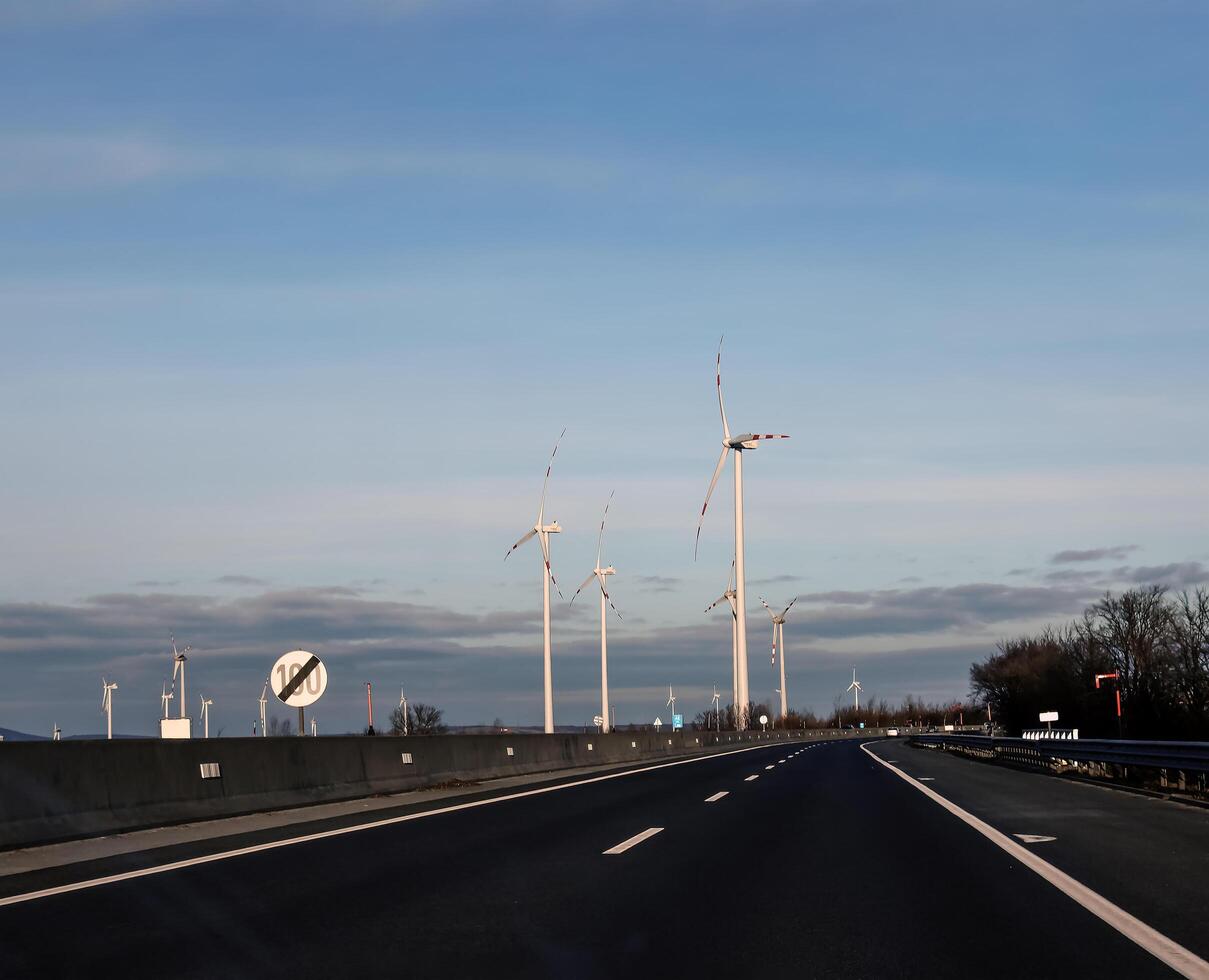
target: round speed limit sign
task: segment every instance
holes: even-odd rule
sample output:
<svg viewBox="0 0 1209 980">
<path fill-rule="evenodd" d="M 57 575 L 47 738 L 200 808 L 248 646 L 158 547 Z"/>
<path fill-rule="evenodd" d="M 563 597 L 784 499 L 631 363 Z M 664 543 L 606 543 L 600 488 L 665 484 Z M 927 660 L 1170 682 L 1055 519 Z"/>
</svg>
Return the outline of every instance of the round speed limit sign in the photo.
<svg viewBox="0 0 1209 980">
<path fill-rule="evenodd" d="M 304 650 L 295 650 L 283 654 L 274 665 L 270 677 L 271 686 L 278 699 L 287 705 L 300 708 L 311 705 L 321 697 L 327 686 L 327 671 L 317 656 Z"/>
</svg>

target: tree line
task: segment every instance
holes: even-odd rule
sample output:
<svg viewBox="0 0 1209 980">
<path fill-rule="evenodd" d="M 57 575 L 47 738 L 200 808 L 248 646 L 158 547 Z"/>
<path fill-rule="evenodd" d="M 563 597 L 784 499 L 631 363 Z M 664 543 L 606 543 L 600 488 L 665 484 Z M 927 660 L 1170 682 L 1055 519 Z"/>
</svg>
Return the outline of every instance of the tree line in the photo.
<svg viewBox="0 0 1209 980">
<path fill-rule="evenodd" d="M 925 701 L 911 694 L 898 703 L 891 703 L 882 698 L 872 698 L 858 709 L 853 706 L 844 706 L 838 697 L 830 714 L 821 716 L 809 710 L 789 709 L 785 718 L 781 718 L 764 703 L 750 702 L 748 710 L 749 728 L 758 729 L 761 714 L 769 718 L 768 728 L 799 730 L 812 730 L 901 726 L 922 727 L 965 724 L 970 725 L 980 724 L 985 718 L 984 708 L 973 701 L 941 703 Z M 712 706 L 696 715 L 691 724 L 692 730 L 735 730 L 735 711 L 729 703 L 716 715 Z"/>
<path fill-rule="evenodd" d="M 1110 592 L 1072 622 L 1001 642 L 985 662 L 970 665 L 971 691 L 977 702 L 989 705 L 995 721 L 1014 733 L 1039 726 L 1038 713 L 1057 710 L 1061 728 L 1079 728 L 1081 736 L 1138 738 L 1201 739 L 1209 737 L 1209 590 L 1201 588 L 1172 595 L 1162 586 L 1146 586 L 1114 595 Z M 1116 696 L 1119 688 L 1122 709 L 1119 729 Z M 1116 674 L 1115 678 L 1102 678 L 1097 689 L 1095 675 Z"/>
</svg>

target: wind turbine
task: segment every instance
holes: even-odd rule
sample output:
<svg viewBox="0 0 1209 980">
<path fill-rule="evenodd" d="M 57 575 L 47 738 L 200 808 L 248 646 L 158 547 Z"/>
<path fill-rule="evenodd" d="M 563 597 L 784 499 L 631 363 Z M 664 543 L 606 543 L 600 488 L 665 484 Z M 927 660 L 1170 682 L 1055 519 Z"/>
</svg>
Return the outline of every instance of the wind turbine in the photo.
<svg viewBox="0 0 1209 980">
<path fill-rule="evenodd" d="M 258 700 L 260 713 L 260 729 L 262 738 L 267 736 L 266 725 L 266 717 L 267 689 L 270 681 L 266 679 L 262 692 Z"/>
<path fill-rule="evenodd" d="M 697 528 L 697 545 L 709 501 L 729 454 L 735 452 L 734 486 L 736 588 L 735 607 L 737 622 L 736 660 L 737 666 L 737 695 L 740 706 L 736 706 L 736 728 L 744 731 L 748 725 L 747 710 L 749 699 L 746 622 L 742 461 L 744 451 L 756 449 L 761 441 L 790 438 L 786 435 L 745 433 L 732 437 L 724 410 L 720 376 L 721 339 L 717 356 L 716 384 L 723 431 L 722 451 L 709 486 Z"/>
<path fill-rule="evenodd" d="M 711 701 L 713 703 L 714 707 L 716 722 L 716 731 L 720 732 L 720 695 L 715 684 L 713 687 L 713 695 Z"/>
<path fill-rule="evenodd" d="M 710 612 L 723 601 L 727 601 L 732 609 L 732 704 L 737 724 L 739 700 L 738 695 L 738 669 L 737 652 L 738 620 L 736 602 L 736 593 L 733 586 L 735 564 L 732 560 L 731 574 L 726 591 L 717 599 L 706 608 L 705 612 Z"/>
<path fill-rule="evenodd" d="M 101 710 L 106 713 L 107 719 L 107 739 L 112 739 L 112 692 L 118 688 L 117 682 L 111 684 L 104 678 L 102 679 L 103 689 L 103 694 L 101 706 Z"/>
<path fill-rule="evenodd" d="M 509 549 L 505 556 L 505 560 L 518 548 L 532 537 L 537 536 L 541 547 L 544 565 L 542 576 L 543 592 L 544 681 L 544 732 L 550 735 L 554 732 L 552 686 L 550 623 L 550 583 L 558 589 L 550 564 L 550 536 L 563 530 L 556 520 L 546 525 L 544 515 L 544 509 L 548 483 L 559 444 L 566 430 L 564 429 L 554 446 L 544 479 L 538 514 L 534 526 Z"/>
<path fill-rule="evenodd" d="M 409 713 L 408 702 L 405 696 L 403 689 L 401 685 L 400 694 L 399 707 L 402 719 L 402 735 L 407 736 L 409 733 Z"/>
<path fill-rule="evenodd" d="M 863 689 L 856 677 L 856 669 L 854 665 L 853 672 L 853 678 L 852 682 L 846 690 L 854 692 L 854 708 L 859 713 L 859 695 Z"/>
<path fill-rule="evenodd" d="M 788 613 L 796 601 L 797 597 L 792 600 L 779 615 L 775 613 L 765 600 L 761 596 L 761 602 L 772 617 L 772 663 L 776 664 L 779 637 L 781 655 L 780 662 L 780 686 L 778 690 L 780 696 L 781 720 L 785 719 L 787 715 L 787 701 L 785 667 L 785 644 L 783 627 Z"/>
<path fill-rule="evenodd" d="M 168 702 L 174 697 L 174 694 L 168 690 L 166 682 L 162 686 L 161 700 L 162 704 L 163 718 L 166 719 L 169 717 L 169 706 Z"/>
<path fill-rule="evenodd" d="M 201 714 L 203 723 L 204 733 L 203 737 L 208 739 L 208 726 L 209 708 L 213 703 L 212 699 L 201 696 Z"/>
<path fill-rule="evenodd" d="M 186 655 L 192 648 L 187 645 L 182 649 L 178 651 L 174 635 L 170 637 L 173 653 L 173 687 L 175 691 L 176 678 L 179 669 L 180 679 L 180 716 L 183 720 L 186 716 L 185 691 L 185 666 L 187 659 Z"/>
<path fill-rule="evenodd" d="M 598 548 L 595 568 L 577 590 L 571 601 L 571 605 L 583 589 L 596 578 L 600 589 L 601 671 L 601 702 L 602 734 L 607 734 L 610 729 L 608 689 L 607 644 L 607 621 L 606 602 L 621 620 L 621 615 L 612 602 L 606 587 L 605 577 L 617 574 L 612 564 L 602 568 L 601 557 L 603 535 L 608 512 L 613 496 L 612 492 L 603 513 L 598 538 Z"/>
<path fill-rule="evenodd" d="M 676 715 L 675 706 L 676 698 L 670 685 L 669 686 L 669 697 L 666 704 L 671 710 L 673 731 L 676 731 L 675 718 L 675 713 Z"/>
</svg>

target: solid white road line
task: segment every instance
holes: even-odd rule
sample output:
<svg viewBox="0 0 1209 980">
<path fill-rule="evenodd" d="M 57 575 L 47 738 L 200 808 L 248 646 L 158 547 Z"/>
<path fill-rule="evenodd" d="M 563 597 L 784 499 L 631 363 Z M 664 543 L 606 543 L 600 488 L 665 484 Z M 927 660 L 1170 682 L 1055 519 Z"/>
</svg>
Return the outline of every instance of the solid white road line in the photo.
<svg viewBox="0 0 1209 980">
<path fill-rule="evenodd" d="M 755 780 L 759 778 L 759 774 L 750 775 L 746 777 L 744 781 L 750 782 Z"/>
<path fill-rule="evenodd" d="M 661 832 L 665 828 L 659 827 L 652 827 L 602 852 L 605 855 L 616 855 L 624 853 L 633 847 L 654 836 Z"/>
<path fill-rule="evenodd" d="M 355 825 L 182 860 L 169 863 L 0 898 L 1 907 L 162 873 L 280 848 L 408 822 L 434 816 L 550 793 L 652 771 L 698 763 L 731 755 L 767 749 L 769 746 L 757 745 L 703 756 L 652 765 L 560 784 L 417 812 Z"/>
<path fill-rule="evenodd" d="M 727 796 L 729 791 L 720 791 L 705 799 L 705 803 L 713 803 L 718 801 L 724 797 Z"/>
<path fill-rule="evenodd" d="M 1209 963 L 1130 914 L 999 831 L 878 756 L 862 743 L 861 750 L 977 831 L 1080 905 L 1183 976 L 1203 980 L 1209 977 Z"/>
</svg>

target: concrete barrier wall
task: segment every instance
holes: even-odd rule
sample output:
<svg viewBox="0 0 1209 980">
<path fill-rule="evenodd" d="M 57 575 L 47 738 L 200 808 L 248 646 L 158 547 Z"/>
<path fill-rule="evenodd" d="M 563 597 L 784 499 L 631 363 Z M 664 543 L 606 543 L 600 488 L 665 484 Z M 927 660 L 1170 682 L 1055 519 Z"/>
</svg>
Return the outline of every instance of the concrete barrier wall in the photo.
<svg viewBox="0 0 1209 980">
<path fill-rule="evenodd" d="M 878 731 L 840 733 L 771 731 L 766 733 L 647 732 L 600 735 L 465 735 L 371 738 L 359 736 L 33 742 L 7 742 L 0 746 L 0 849 L 162 825 L 424 788 L 456 780 L 472 781 L 580 767 L 655 760 L 790 740 L 814 740 L 876 735 Z M 217 764 L 220 777 L 202 778 L 204 764 Z"/>
</svg>

